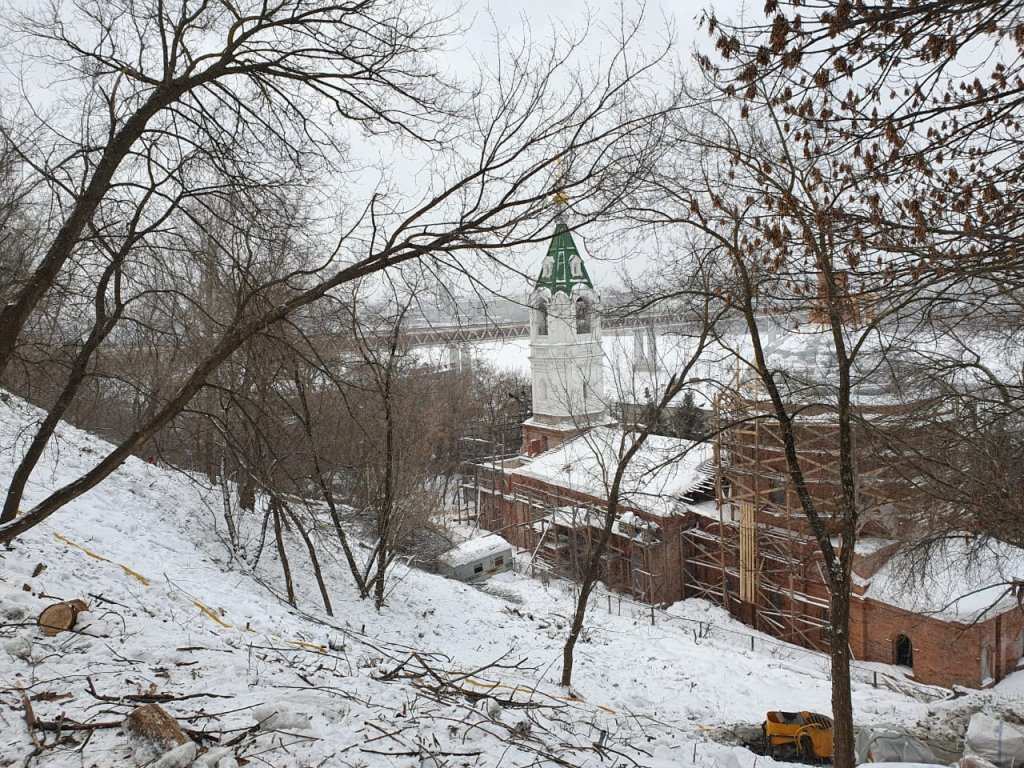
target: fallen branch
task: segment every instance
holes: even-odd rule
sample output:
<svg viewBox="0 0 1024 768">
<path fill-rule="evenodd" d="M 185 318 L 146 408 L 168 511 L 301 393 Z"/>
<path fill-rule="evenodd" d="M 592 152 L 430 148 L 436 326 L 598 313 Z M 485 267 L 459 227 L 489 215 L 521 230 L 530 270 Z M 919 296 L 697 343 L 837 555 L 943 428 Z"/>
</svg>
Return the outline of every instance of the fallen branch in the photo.
<svg viewBox="0 0 1024 768">
<path fill-rule="evenodd" d="M 428 752 L 425 750 L 415 750 L 396 752 L 379 751 L 365 748 L 360 748 L 360 752 L 372 754 L 388 756 L 417 757 L 454 756 L 478 756 L 483 753 L 481 751 L 463 752 L 451 752 L 447 751 L 435 752 Z"/>
<path fill-rule="evenodd" d="M 182 695 L 177 695 L 166 693 L 136 694 L 125 694 L 116 696 L 101 694 L 96 691 L 91 678 L 87 678 L 88 691 L 93 698 L 108 703 L 133 703 L 137 704 L 152 703 L 161 703 L 181 701 L 198 698 L 211 698 L 228 699 L 235 697 L 231 695 L 206 693 L 197 693 Z"/>
<path fill-rule="evenodd" d="M 41 750 L 42 746 L 36 735 L 36 727 L 38 722 L 35 716 L 31 702 L 25 690 L 21 689 L 20 693 L 22 702 L 24 709 L 24 717 L 31 741 L 37 751 Z"/>
</svg>

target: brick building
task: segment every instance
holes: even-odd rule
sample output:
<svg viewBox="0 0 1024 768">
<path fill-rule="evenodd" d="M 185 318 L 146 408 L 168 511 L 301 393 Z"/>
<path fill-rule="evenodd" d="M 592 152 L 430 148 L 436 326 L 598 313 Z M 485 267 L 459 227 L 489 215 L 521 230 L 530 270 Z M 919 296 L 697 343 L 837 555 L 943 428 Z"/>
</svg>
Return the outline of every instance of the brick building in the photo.
<svg viewBox="0 0 1024 768">
<path fill-rule="evenodd" d="M 466 488 L 482 527 L 498 532 L 537 561 L 571 578 L 580 574 L 589 547 L 603 525 L 609 476 L 631 435 L 617 428 L 604 426 L 569 439 L 531 459 L 525 458 L 478 466 L 475 485 Z M 684 593 L 684 572 L 680 569 L 683 541 L 681 533 L 697 509 L 713 509 L 714 486 L 707 445 L 652 435 L 629 464 L 620 489 L 620 514 L 614 524 L 604 565 L 603 579 L 609 587 L 646 602 L 665 604 L 680 600 Z"/>
<path fill-rule="evenodd" d="M 781 440 L 770 419 L 755 417 L 767 407 L 756 394 L 735 386 L 728 397 L 715 398 L 715 414 L 721 427 L 707 444 L 653 435 L 630 465 L 602 576 L 608 587 L 658 605 L 695 597 L 710 600 L 751 626 L 785 640 L 823 651 L 829 646 L 829 595 L 818 551 L 788 480 Z M 632 437 L 630 431 L 610 425 L 602 395 L 599 301 L 568 229 L 560 221 L 531 298 L 531 365 L 534 369 L 533 417 L 523 425 L 523 452 L 517 459 L 477 463 L 474 481 L 463 488 L 483 527 L 501 533 L 530 559 L 571 576 L 578 573 L 590 543 L 602 524 L 611 472 Z M 920 682 L 943 685 L 986 686 L 1015 671 L 1024 651 L 1024 613 L 1004 585 L 1024 577 L 1024 552 L 1005 546 L 968 568 L 968 544 L 954 539 L 921 557 L 909 558 L 899 545 L 909 521 L 927 500 L 916 496 L 875 429 L 856 435 L 864 523 L 854 560 L 855 583 L 851 613 L 851 646 L 855 659 L 902 665 Z M 835 501 L 838 478 L 834 421 L 825 410 L 807 406 L 796 419 L 797 442 L 811 493 L 825 515 Z M 893 404 L 866 398 L 858 406 L 858 422 L 920 432 L 928 440 L 927 420 L 910 420 Z"/>
</svg>

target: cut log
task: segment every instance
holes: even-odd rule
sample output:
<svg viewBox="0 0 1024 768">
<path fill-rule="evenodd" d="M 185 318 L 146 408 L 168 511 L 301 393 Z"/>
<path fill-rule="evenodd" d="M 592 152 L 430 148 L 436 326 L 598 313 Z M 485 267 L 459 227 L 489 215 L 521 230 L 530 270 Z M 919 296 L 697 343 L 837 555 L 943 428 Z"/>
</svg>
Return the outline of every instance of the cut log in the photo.
<svg viewBox="0 0 1024 768">
<path fill-rule="evenodd" d="M 74 626 L 77 613 L 74 607 L 68 603 L 62 602 L 47 607 L 38 615 L 38 623 L 45 635 L 54 636 L 61 632 L 69 630 Z"/>
<path fill-rule="evenodd" d="M 61 632 L 70 630 L 74 627 L 79 613 L 88 610 L 88 605 L 80 599 L 53 604 L 47 607 L 39 614 L 37 622 L 46 636 L 54 636 Z"/>
<path fill-rule="evenodd" d="M 190 741 L 175 719 L 156 703 L 150 703 L 137 708 L 130 713 L 125 720 L 124 726 L 130 738 L 153 748 L 155 754 L 160 755 Z"/>
</svg>

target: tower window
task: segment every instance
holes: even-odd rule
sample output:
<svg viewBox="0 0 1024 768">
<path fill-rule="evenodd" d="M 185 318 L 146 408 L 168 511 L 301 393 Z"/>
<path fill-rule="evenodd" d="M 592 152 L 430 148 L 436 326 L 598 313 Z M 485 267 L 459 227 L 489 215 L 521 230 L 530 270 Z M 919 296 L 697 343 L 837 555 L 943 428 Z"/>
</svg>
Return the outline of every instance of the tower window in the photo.
<svg viewBox="0 0 1024 768">
<path fill-rule="evenodd" d="M 571 274 L 573 278 L 583 278 L 582 265 L 582 260 L 578 254 L 575 254 L 570 261 Z"/>
<path fill-rule="evenodd" d="M 537 306 L 536 311 L 536 315 L 537 335 L 544 336 L 548 335 L 548 307 L 546 301 L 540 301 Z"/>
<path fill-rule="evenodd" d="M 583 298 L 579 298 L 576 303 L 576 308 L 575 312 L 576 318 L 576 332 L 579 334 L 590 334 L 592 322 L 591 319 L 592 312 L 589 302 Z"/>
</svg>

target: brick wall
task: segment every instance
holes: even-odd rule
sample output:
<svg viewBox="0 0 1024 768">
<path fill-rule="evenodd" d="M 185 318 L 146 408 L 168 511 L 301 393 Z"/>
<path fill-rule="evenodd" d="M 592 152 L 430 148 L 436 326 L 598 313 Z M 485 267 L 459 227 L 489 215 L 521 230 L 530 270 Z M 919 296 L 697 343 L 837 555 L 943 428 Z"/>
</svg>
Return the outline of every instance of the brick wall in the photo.
<svg viewBox="0 0 1024 768">
<path fill-rule="evenodd" d="M 907 635 L 913 647 L 913 677 L 920 682 L 945 686 L 960 685 L 978 688 L 987 683 L 982 678 L 982 648 L 990 654 L 989 671 L 990 682 L 996 682 L 1015 670 L 1021 651 L 1021 634 L 1024 629 L 1024 614 L 1018 610 L 1012 610 L 973 625 L 944 621 L 928 616 L 908 612 L 867 598 L 853 617 L 851 639 L 855 655 L 862 660 L 894 663 L 896 642 L 899 635 Z"/>
<path fill-rule="evenodd" d="M 555 506 L 571 506 L 575 504 L 603 510 L 606 504 L 605 500 L 528 477 L 506 474 L 501 482 L 495 482 L 497 493 L 492 493 L 492 484 L 481 483 L 480 525 L 484 528 L 499 533 L 518 547 L 532 552 L 540 540 L 531 523 L 537 511 L 521 498 L 533 496 Z M 634 549 L 642 552 L 643 566 L 654 575 L 650 580 L 639 579 L 644 592 L 635 597 L 658 604 L 667 604 L 683 599 L 682 543 L 680 533 L 685 521 L 681 518 L 661 518 L 623 503 L 619 513 L 630 511 L 645 520 L 656 523 L 661 528 L 661 542 L 641 547 L 626 537 L 613 535 L 609 546 L 624 556 L 604 578 L 609 589 L 627 592 L 633 592 L 632 568 L 634 563 L 631 555 Z"/>
</svg>

